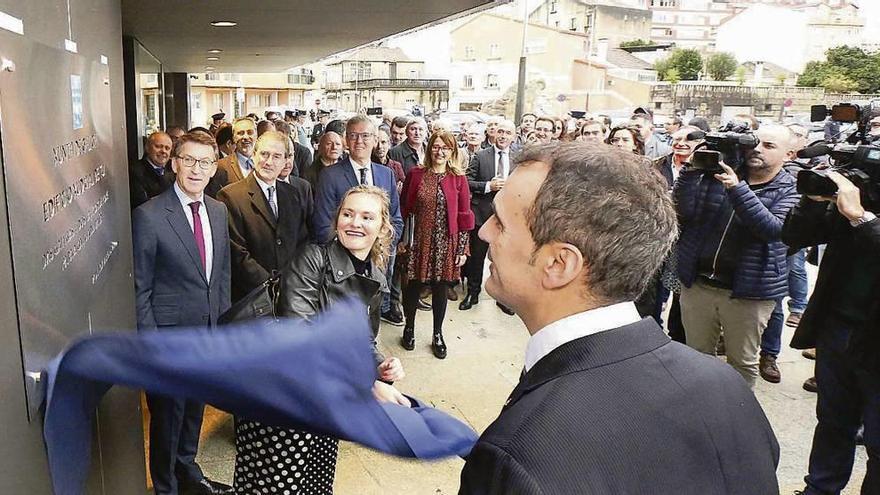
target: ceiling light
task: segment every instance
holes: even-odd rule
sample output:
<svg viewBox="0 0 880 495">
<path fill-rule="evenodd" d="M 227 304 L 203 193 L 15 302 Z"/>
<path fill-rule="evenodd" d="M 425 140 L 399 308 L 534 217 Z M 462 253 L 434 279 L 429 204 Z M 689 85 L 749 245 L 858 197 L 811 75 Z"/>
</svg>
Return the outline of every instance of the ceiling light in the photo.
<svg viewBox="0 0 880 495">
<path fill-rule="evenodd" d="M 213 21 L 212 20 L 211 25 L 215 27 L 233 27 L 237 25 L 237 22 L 233 21 L 223 20 L 221 21 Z"/>
<path fill-rule="evenodd" d="M 217 54 L 221 53 L 223 51 L 220 49 L 210 49 L 209 48 L 208 53 Z"/>
<path fill-rule="evenodd" d="M 215 69 L 215 67 L 210 66 L 206 66 L 205 69 L 207 71 L 214 71 Z"/>
<path fill-rule="evenodd" d="M 219 57 L 207 57 L 207 60 L 210 61 L 219 61 Z"/>
</svg>

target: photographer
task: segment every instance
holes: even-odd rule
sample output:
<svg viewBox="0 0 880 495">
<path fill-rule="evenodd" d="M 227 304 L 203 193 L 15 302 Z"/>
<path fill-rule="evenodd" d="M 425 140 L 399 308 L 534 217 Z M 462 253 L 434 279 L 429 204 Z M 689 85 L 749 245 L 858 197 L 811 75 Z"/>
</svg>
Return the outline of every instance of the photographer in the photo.
<svg viewBox="0 0 880 495">
<path fill-rule="evenodd" d="M 758 375 L 758 353 L 761 336 L 778 298 L 784 297 L 787 290 L 786 247 L 781 240 L 782 221 L 798 199 L 794 178 L 782 168 L 788 153 L 793 149 L 794 139 L 788 128 L 770 124 L 755 132 L 760 143 L 746 154 L 738 171 L 721 162 L 722 173 L 712 173 L 689 166 L 681 172 L 673 191 L 681 230 L 678 248 L 678 276 L 682 283 L 681 310 L 688 345 L 707 354 L 713 354 L 723 328 L 728 361 L 752 387 Z"/>
<path fill-rule="evenodd" d="M 864 422 L 864 438 L 868 456 L 867 471 L 862 487 L 862 494 L 880 492 L 880 328 L 880 300 L 876 296 L 880 287 L 880 222 L 870 210 L 879 211 L 876 204 L 862 205 L 860 189 L 837 172 L 831 171 L 827 175 L 837 186 L 838 192 L 832 197 L 804 196 L 786 220 L 782 233 L 784 242 L 795 248 L 827 243 L 814 292 L 792 340 L 791 346 L 798 349 L 816 347 L 816 380 L 818 387 L 817 414 L 818 424 L 814 434 L 805 494 L 839 493 L 846 485 L 851 475 L 858 427 Z"/>
</svg>

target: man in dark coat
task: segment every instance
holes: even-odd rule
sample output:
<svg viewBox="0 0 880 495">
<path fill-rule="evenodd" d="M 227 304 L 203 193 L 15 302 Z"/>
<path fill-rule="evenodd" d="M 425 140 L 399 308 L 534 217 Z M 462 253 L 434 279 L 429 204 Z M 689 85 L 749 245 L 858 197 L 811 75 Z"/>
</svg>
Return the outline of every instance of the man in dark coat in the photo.
<svg viewBox="0 0 880 495">
<path fill-rule="evenodd" d="M 848 484 L 852 471 L 858 428 L 864 424 L 864 443 L 868 455 L 867 472 L 861 487 L 861 494 L 880 494 L 880 327 L 880 298 L 876 297 L 880 289 L 880 222 L 874 212 L 880 212 L 879 204 L 862 204 L 860 191 L 853 183 L 833 171 L 828 174 L 838 187 L 834 198 L 805 196 L 787 218 L 782 233 L 782 239 L 794 249 L 827 243 L 815 288 L 790 345 L 798 349 L 816 348 L 817 424 L 814 434 L 804 495 L 839 494 Z"/>
<path fill-rule="evenodd" d="M 478 235 L 479 229 L 493 214 L 493 201 L 498 191 L 502 189 L 508 176 L 515 169 L 515 163 L 511 153 L 511 145 L 515 137 L 515 125 L 511 121 L 501 120 L 496 127 L 494 145 L 476 152 L 472 157 L 467 172 L 468 181 L 471 194 L 471 207 L 475 215 L 476 227 L 471 232 L 470 256 L 462 270 L 463 277 L 467 279 L 467 294 L 460 304 L 458 309 L 467 310 L 478 303 L 483 279 L 484 267 L 488 246 Z"/>
<path fill-rule="evenodd" d="M 676 181 L 674 195 L 681 231 L 677 252 L 677 274 L 683 285 L 680 300 L 682 316 L 688 346 L 713 356 L 723 326 L 728 363 L 753 387 L 759 372 L 759 353 L 761 335 L 768 323 L 777 300 L 787 295 L 787 247 L 781 240 L 782 223 L 799 198 L 794 178 L 782 168 L 794 143 L 790 129 L 777 125 L 767 125 L 755 132 L 761 143 L 746 156 L 745 162 L 736 172 L 722 162 L 723 172 L 714 174 L 686 167 Z"/>
<path fill-rule="evenodd" d="M 144 156 L 139 160 L 130 164 L 129 169 L 130 202 L 132 210 L 154 197 L 166 191 L 174 182 L 175 178 L 169 162 L 173 146 L 171 137 L 164 132 L 159 131 L 152 134 L 148 138 Z"/>
<path fill-rule="evenodd" d="M 177 179 L 169 190 L 135 209 L 132 218 L 137 325 L 139 331 L 173 331 L 174 327 L 215 327 L 220 315 L 230 307 L 230 248 L 225 206 L 203 193 L 209 179 L 216 171 L 217 148 L 213 138 L 204 133 L 185 134 L 179 140 L 171 163 Z M 176 495 L 180 493 L 214 494 L 231 493 L 231 487 L 206 479 L 196 461 L 204 405 L 196 401 L 148 393 L 147 402 L 151 415 L 149 430 L 150 440 L 150 470 L 156 495 Z"/>
<path fill-rule="evenodd" d="M 218 199 L 227 205 L 232 255 L 232 299 L 237 301 L 269 278 L 273 270 L 281 271 L 301 247 L 313 236 L 310 227 L 313 205 L 311 188 L 305 180 L 290 176 L 290 184 L 277 179 L 290 152 L 289 139 L 278 131 L 268 131 L 258 138 L 254 155 L 255 161 L 253 172 L 246 178 L 222 189 L 218 194 Z"/>
<path fill-rule="evenodd" d="M 418 117 L 410 120 L 406 127 L 406 140 L 390 149 L 388 153 L 388 158 L 401 163 L 406 174 L 413 168 L 423 161 L 426 153 L 427 139 L 427 125 L 424 119 Z"/>
<path fill-rule="evenodd" d="M 480 229 L 492 262 L 486 292 L 516 311 L 531 335 L 525 351 L 524 373 L 497 419 L 486 430 L 468 457 L 462 472 L 460 494 L 643 494 L 778 495 L 776 472 L 780 448 L 758 402 L 740 376 L 717 360 L 669 340 L 652 318 L 640 319 L 633 302 L 659 267 L 677 235 L 676 216 L 665 185 L 633 153 L 576 142 L 534 146 L 525 149 L 517 167 L 494 199 L 495 213 Z"/>
</svg>

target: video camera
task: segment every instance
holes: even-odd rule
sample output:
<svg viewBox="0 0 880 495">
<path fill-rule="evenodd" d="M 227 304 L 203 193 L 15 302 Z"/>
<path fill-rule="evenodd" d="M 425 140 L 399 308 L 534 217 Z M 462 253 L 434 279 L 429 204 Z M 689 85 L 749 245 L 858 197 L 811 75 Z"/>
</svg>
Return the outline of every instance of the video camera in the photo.
<svg viewBox="0 0 880 495">
<path fill-rule="evenodd" d="M 735 121 L 731 121 L 716 132 L 711 132 L 704 135 L 704 141 L 693 154 L 691 168 L 708 173 L 723 173 L 720 163 L 722 161 L 733 169 L 737 168 L 744 162 L 748 152 L 756 148 L 760 141 L 750 128 L 748 124 Z"/>
<path fill-rule="evenodd" d="M 800 194 L 820 196 L 831 196 L 837 192 L 838 186 L 827 176 L 830 171 L 838 172 L 858 187 L 865 203 L 877 204 L 880 199 L 880 146 L 872 145 L 866 132 L 868 123 L 877 113 L 877 105 L 873 102 L 868 103 L 841 103 L 832 106 L 830 110 L 824 105 L 811 106 L 811 121 L 823 121 L 829 116 L 837 122 L 857 122 L 857 129 L 843 143 L 832 146 L 824 142 L 817 143 L 798 152 L 798 158 L 812 158 L 829 154 L 831 167 L 824 169 L 803 170 L 798 174 L 797 189 Z"/>
</svg>

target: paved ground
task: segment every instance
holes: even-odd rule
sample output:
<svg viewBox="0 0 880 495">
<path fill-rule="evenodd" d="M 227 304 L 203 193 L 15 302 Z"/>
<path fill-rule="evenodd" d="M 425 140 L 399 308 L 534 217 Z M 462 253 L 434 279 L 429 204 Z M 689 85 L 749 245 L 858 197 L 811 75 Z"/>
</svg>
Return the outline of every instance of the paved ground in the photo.
<svg viewBox="0 0 880 495">
<path fill-rule="evenodd" d="M 480 431 L 494 420 L 504 401 L 517 382 L 527 336 L 526 330 L 517 318 L 505 316 L 485 294 L 481 303 L 468 312 L 459 312 L 456 303 L 450 304 L 445 332 L 450 354 L 446 360 L 436 360 L 430 352 L 430 315 L 421 311 L 417 323 L 417 349 L 407 352 L 397 345 L 401 329 L 383 324 L 379 342 L 385 354 L 401 357 L 407 373 L 406 379 L 398 383 L 399 388 L 459 417 Z M 781 493 L 788 494 L 802 487 L 802 478 L 806 470 L 815 419 L 815 396 L 801 389 L 801 385 L 812 373 L 813 362 L 803 359 L 797 351 L 785 349 L 779 359 L 784 381 L 776 385 L 759 380 L 756 394 L 773 426 L 781 446 L 781 459 L 778 471 Z M 461 460 L 426 463 L 399 460 L 349 444 L 342 444 L 335 486 L 339 495 L 456 494 L 458 489 Z M 213 414 L 206 423 L 205 437 L 198 460 L 210 477 L 231 482 L 234 459 L 231 421 L 223 415 Z M 866 459 L 864 448 L 859 448 L 854 475 L 846 494 L 856 494 L 864 476 Z M 790 342 L 792 330 L 786 327 L 783 342 Z"/>
</svg>

